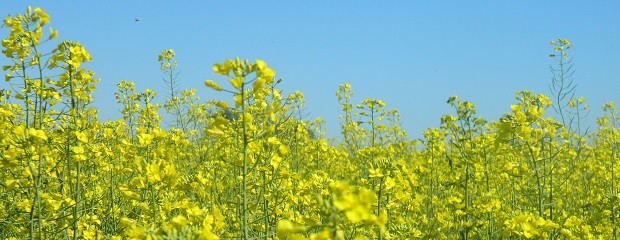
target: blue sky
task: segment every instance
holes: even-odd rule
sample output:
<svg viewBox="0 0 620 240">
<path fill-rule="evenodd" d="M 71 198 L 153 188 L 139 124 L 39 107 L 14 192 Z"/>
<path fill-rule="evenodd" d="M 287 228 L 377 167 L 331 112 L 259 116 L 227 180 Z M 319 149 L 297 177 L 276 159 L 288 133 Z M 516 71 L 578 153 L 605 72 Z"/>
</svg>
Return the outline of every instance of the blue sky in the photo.
<svg viewBox="0 0 620 240">
<path fill-rule="evenodd" d="M 574 59 L 577 95 L 584 96 L 591 109 L 591 120 L 600 114 L 600 106 L 607 101 L 620 102 L 620 63 L 617 59 L 620 55 L 620 2 L 611 1 L 410 1 L 79 1 L 58 0 L 54 1 L 3 1 L 0 12 L 3 16 L 24 12 L 28 5 L 41 7 L 51 15 L 51 26 L 59 30 L 59 38 L 80 41 L 90 52 L 94 60 L 85 67 L 92 69 L 101 80 L 96 91 L 95 105 L 99 107 L 102 117 L 120 117 L 113 95 L 117 83 L 123 79 L 134 81 L 139 90 L 150 88 L 159 92 L 162 102 L 165 94 L 157 57 L 161 50 L 172 48 L 176 51 L 179 64 L 181 88 L 197 88 L 202 99 L 211 98 L 230 100 L 231 96 L 219 95 L 203 86 L 204 79 L 213 79 L 225 85 L 224 79 L 214 76 L 211 65 L 229 58 L 264 59 L 284 81 L 280 86 L 289 93 L 299 89 L 306 95 L 308 118 L 320 117 L 326 120 L 329 136 L 338 136 L 339 108 L 335 94 L 339 84 L 347 82 L 352 84 L 356 102 L 368 97 L 385 100 L 388 108 L 399 109 L 404 127 L 411 137 L 419 137 L 422 130 L 438 126 L 440 116 L 454 113 L 445 102 L 451 94 L 476 103 L 479 115 L 493 121 L 509 110 L 516 91 L 527 89 L 537 93 L 549 94 L 548 86 L 551 76 L 549 65 L 555 62 L 548 57 L 552 50 L 549 41 L 559 38 L 568 38 L 574 46 L 570 53 Z M 2 29 L 2 37 L 6 36 L 6 29 Z"/>
</svg>

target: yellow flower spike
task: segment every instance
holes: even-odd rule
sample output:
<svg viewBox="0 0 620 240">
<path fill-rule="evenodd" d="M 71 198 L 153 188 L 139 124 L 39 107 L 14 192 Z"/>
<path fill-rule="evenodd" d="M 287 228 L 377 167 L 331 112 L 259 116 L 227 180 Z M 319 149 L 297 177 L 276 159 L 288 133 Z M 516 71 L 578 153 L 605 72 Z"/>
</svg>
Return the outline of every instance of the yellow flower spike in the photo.
<svg viewBox="0 0 620 240">
<path fill-rule="evenodd" d="M 229 81 L 234 88 L 238 90 L 240 90 L 242 87 L 244 82 L 244 78 L 242 77 L 236 77 L 229 80 Z"/>
<path fill-rule="evenodd" d="M 212 80 L 207 80 L 204 82 L 205 86 L 206 86 L 212 89 L 217 91 L 221 91 L 222 89 L 222 87 L 220 86 Z"/>
</svg>

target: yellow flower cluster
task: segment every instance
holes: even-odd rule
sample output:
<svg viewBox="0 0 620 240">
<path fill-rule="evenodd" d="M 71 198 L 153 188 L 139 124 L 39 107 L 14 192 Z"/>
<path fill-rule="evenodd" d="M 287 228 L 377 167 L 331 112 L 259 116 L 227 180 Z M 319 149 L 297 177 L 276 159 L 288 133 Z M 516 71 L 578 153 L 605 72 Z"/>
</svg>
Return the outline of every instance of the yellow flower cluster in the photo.
<svg viewBox="0 0 620 240">
<path fill-rule="evenodd" d="M 119 83 L 115 97 L 123 116 L 118 120 L 100 121 L 92 104 L 92 93 L 98 80 L 81 64 L 91 60 L 90 54 L 77 42 L 65 41 L 48 48 L 40 47 L 58 36 L 54 29 L 44 42 L 41 28 L 49 22 L 49 16 L 39 8 L 28 8 L 25 14 L 5 17 L 4 24 L 11 32 L 2 40 L 3 52 L 9 63 L 2 67 L 9 85 L 0 89 L 0 239 L 326 239 L 614 239 L 620 235 L 620 191 L 618 184 L 620 169 L 620 115 L 612 102 L 602 106 L 605 114 L 597 119 L 598 126 L 587 135 L 579 134 L 545 113 L 552 104 L 548 97 L 526 91 L 516 92 L 516 101 L 499 120 L 489 121 L 477 116 L 474 103 L 451 96 L 447 102 L 454 110 L 454 114 L 443 116 L 439 127 L 425 130 L 421 139 L 410 139 L 401 127 L 398 111 L 389 109 L 384 101 L 368 98 L 355 105 L 351 84 L 342 84 L 336 93 L 341 109 L 341 142 L 325 138 L 325 127 L 322 119 L 308 120 L 303 113 L 305 101 L 301 91 L 286 95 L 278 88 L 274 70 L 261 60 L 251 62 L 237 58 L 214 64 L 212 71 L 225 79 L 204 81 L 206 87 L 229 95 L 229 99 L 201 100 L 193 88 L 178 92 L 172 86 L 168 99 L 161 101 L 152 89 L 137 93 L 134 83 L 124 80 Z M 175 52 L 170 49 L 162 51 L 158 59 L 167 85 L 175 86 Z M 570 42 L 562 39 L 551 43 L 560 47 L 570 47 Z M 585 100 L 575 98 L 569 107 L 584 106 Z M 162 101 L 168 115 L 159 115 Z"/>
</svg>

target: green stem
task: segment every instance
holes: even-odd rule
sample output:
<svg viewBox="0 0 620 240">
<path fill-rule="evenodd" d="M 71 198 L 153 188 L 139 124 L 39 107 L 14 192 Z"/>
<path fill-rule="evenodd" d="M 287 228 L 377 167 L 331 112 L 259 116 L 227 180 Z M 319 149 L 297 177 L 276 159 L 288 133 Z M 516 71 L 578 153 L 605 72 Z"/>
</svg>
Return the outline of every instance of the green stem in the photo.
<svg viewBox="0 0 620 240">
<path fill-rule="evenodd" d="M 243 158 L 242 181 L 242 228 L 243 234 L 242 239 L 248 239 L 249 235 L 248 222 L 247 209 L 248 211 L 248 203 L 247 199 L 248 195 L 247 190 L 247 177 L 248 171 L 247 150 L 248 142 L 249 144 L 248 137 L 246 131 L 246 127 L 245 106 L 245 94 L 244 89 L 245 81 L 241 85 L 240 95 L 241 93 L 242 130 L 243 143 L 242 148 Z"/>
</svg>

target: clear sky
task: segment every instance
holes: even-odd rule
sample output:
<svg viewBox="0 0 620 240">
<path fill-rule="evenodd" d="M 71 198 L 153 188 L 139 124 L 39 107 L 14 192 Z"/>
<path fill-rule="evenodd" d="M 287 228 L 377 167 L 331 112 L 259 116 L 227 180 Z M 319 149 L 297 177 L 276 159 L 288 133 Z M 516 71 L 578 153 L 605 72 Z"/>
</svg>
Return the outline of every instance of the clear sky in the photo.
<svg viewBox="0 0 620 240">
<path fill-rule="evenodd" d="M 284 79 L 282 87 L 285 92 L 302 91 L 306 96 L 309 118 L 321 117 L 327 121 L 329 137 L 339 134 L 338 119 L 339 106 L 335 94 L 339 84 L 347 82 L 352 84 L 356 102 L 368 97 L 385 100 L 388 108 L 399 108 L 404 126 L 411 137 L 419 137 L 423 129 L 438 126 L 441 115 L 454 113 L 445 102 L 451 94 L 476 103 L 478 114 L 489 120 L 495 120 L 508 111 L 516 91 L 528 89 L 537 93 L 549 93 L 551 54 L 550 40 L 567 37 L 575 46 L 569 51 L 574 59 L 578 95 L 585 97 L 592 110 L 589 116 L 598 116 L 603 103 L 610 101 L 620 102 L 620 1 L 136 1 L 13 1 L 3 0 L 0 6 L 2 16 L 24 12 L 28 5 L 41 7 L 51 15 L 51 26 L 59 30 L 59 38 L 82 42 L 92 55 L 94 61 L 84 66 L 94 71 L 100 80 L 95 101 L 103 118 L 120 116 L 113 95 L 117 83 L 123 79 L 134 81 L 139 90 L 150 88 L 157 91 L 162 102 L 165 94 L 157 57 L 161 50 L 172 48 L 176 51 L 179 64 L 181 88 L 197 88 L 202 99 L 211 98 L 230 100 L 231 96 L 217 95 L 203 85 L 204 80 L 213 79 L 225 85 L 224 79 L 212 74 L 211 65 L 229 58 L 263 59 L 276 70 L 277 76 Z M 1 37 L 5 37 L 7 30 L 3 28 Z"/>
</svg>

